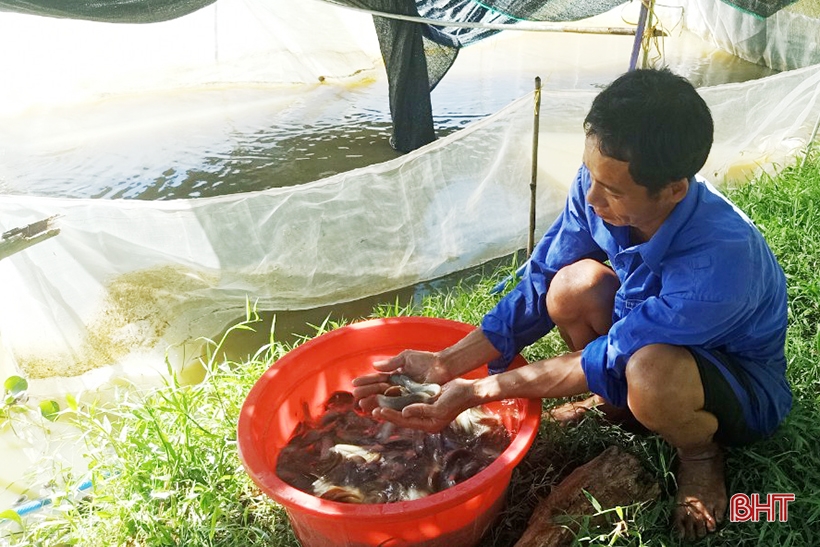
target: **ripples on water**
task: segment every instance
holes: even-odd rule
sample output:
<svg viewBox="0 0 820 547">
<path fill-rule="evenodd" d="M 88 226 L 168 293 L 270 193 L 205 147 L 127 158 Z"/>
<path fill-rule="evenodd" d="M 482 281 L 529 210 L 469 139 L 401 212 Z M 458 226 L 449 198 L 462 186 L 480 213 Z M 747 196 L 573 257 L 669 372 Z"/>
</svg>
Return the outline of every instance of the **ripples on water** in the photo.
<svg viewBox="0 0 820 547">
<path fill-rule="evenodd" d="M 369 121 L 363 114 L 344 121 L 342 125 L 293 128 L 273 128 L 256 133 L 232 135 L 232 149 L 224 153 L 216 153 L 202 157 L 198 165 L 188 167 L 184 165 L 173 166 L 154 180 L 135 177 L 125 188 L 111 187 L 92 197 L 101 198 L 135 198 L 149 200 L 162 200 L 213 196 L 255 191 L 278 187 L 293 186 L 399 156 L 389 147 L 390 123 Z"/>
<path fill-rule="evenodd" d="M 388 110 L 361 106 L 360 101 L 387 100 L 378 83 L 371 82 L 348 94 L 345 86 L 338 84 L 329 92 L 316 88 L 295 95 L 290 89 L 284 100 L 264 98 L 282 93 L 281 88 L 257 89 L 184 90 L 134 98 L 109 99 L 92 105 L 81 105 L 34 114 L 5 123 L 4 166 L 0 168 L 0 191 L 5 193 L 80 198 L 163 200 L 215 196 L 297 185 L 400 156 L 389 144 L 392 128 Z M 481 116 L 465 114 L 436 119 L 437 135 L 443 136 Z M 330 109 L 325 101 L 336 101 Z"/>
<path fill-rule="evenodd" d="M 178 90 L 131 97 L 108 98 L 95 103 L 43 110 L 5 121 L 0 142 L 5 155 L 0 171 L 0 192 L 46 196 L 163 200 L 231 194 L 299 184 L 398 156 L 388 143 L 391 128 L 389 114 L 381 105 L 374 105 L 378 84 L 371 81 L 354 87 L 339 84 L 308 86 L 303 89 L 268 87 Z"/>
</svg>

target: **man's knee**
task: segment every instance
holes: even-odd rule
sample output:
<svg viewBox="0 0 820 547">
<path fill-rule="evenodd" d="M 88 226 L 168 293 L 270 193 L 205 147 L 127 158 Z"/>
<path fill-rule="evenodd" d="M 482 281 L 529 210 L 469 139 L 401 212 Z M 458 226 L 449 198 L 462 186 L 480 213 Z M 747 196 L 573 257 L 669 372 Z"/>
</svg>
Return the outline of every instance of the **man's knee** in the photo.
<svg viewBox="0 0 820 547">
<path fill-rule="evenodd" d="M 558 271 L 551 282 L 547 295 L 547 307 L 551 318 L 555 323 L 560 324 L 566 320 L 572 320 L 592 309 L 603 307 L 611 310 L 619 282 L 617 276 L 611 269 L 596 261 L 589 259 L 585 259 L 567 266 Z"/>
<path fill-rule="evenodd" d="M 703 390 L 697 366 L 688 350 L 683 347 L 664 344 L 651 344 L 636 351 L 627 363 L 625 372 L 628 389 L 628 404 L 631 411 L 640 422 L 650 429 L 654 429 L 657 421 L 670 413 L 682 413 L 696 410 L 702 406 Z"/>
</svg>

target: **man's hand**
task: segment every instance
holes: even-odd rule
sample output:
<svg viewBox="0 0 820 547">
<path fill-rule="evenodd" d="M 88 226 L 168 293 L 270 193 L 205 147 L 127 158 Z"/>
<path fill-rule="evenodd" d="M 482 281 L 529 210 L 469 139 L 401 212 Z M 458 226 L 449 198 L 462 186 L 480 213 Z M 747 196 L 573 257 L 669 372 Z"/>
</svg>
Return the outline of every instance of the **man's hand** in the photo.
<svg viewBox="0 0 820 547">
<path fill-rule="evenodd" d="M 455 344 L 438 352 L 432 352 L 413 350 L 405 350 L 394 357 L 385 361 L 374 363 L 374 368 L 377 372 L 361 376 L 353 380 L 353 395 L 364 412 L 371 412 L 378 407 L 375 395 L 382 394 L 390 386 L 389 375 L 396 373 L 400 373 L 419 383 L 436 383 L 448 391 L 447 384 L 482 365 L 491 361 L 500 355 L 483 333 L 480 328 L 476 328 Z M 431 412 L 431 409 L 419 410 L 419 405 L 410 405 L 404 409 L 406 418 L 413 416 L 418 412 Z M 440 419 L 438 413 L 435 417 L 423 418 L 430 423 L 437 423 Z M 399 420 L 400 413 L 395 410 L 391 421 Z M 436 413 L 442 412 L 443 406 L 429 405 L 420 406 L 436 406 Z M 462 410 L 470 407 L 465 405 Z"/>
<path fill-rule="evenodd" d="M 391 374 L 400 373 L 419 383 L 429 383 L 444 384 L 450 377 L 436 353 L 412 350 L 406 350 L 391 359 L 374 363 L 374 367 L 378 372 L 361 376 L 353 379 L 353 394 L 359 405 L 366 412 L 370 412 L 378 406 L 375 396 L 383 393 L 391 385 L 388 379 Z"/>
<path fill-rule="evenodd" d="M 443 385 L 441 394 L 435 402 L 430 404 L 422 403 L 408 405 L 401 412 L 388 408 L 375 406 L 371 411 L 373 418 L 389 421 L 399 426 L 422 430 L 433 433 L 440 431 L 446 427 L 463 411 L 477 404 L 473 387 L 475 380 L 456 378 Z"/>
</svg>

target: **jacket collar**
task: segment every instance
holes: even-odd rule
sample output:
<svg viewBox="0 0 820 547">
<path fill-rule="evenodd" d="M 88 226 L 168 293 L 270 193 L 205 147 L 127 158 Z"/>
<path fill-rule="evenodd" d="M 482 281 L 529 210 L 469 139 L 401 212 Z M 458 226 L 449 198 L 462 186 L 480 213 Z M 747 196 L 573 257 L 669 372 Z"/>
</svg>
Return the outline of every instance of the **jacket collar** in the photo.
<svg viewBox="0 0 820 547">
<path fill-rule="evenodd" d="M 661 263 L 668 252 L 673 240 L 693 214 L 697 205 L 701 184 L 697 177 L 691 177 L 689 181 L 689 187 L 686 195 L 675 207 L 658 230 L 647 242 L 637 245 L 636 249 L 641 255 L 645 263 L 655 274 L 659 274 Z"/>
</svg>

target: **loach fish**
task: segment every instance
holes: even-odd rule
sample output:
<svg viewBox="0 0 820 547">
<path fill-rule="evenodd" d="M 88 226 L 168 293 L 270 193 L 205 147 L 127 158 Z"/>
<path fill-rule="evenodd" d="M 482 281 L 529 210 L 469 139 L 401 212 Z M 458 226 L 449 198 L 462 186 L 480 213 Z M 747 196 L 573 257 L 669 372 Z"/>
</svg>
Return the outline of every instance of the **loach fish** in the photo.
<svg viewBox="0 0 820 547">
<path fill-rule="evenodd" d="M 481 407 L 467 409 L 440 433 L 428 433 L 376 420 L 358 408 L 351 393 L 339 391 L 331 395 L 321 416 L 314 418 L 307 413 L 304 421 L 298 424 L 290 440 L 280 452 L 276 464 L 276 473 L 285 482 L 296 488 L 321 498 L 344 503 L 388 503 L 418 499 L 443 490 L 468 479 L 488 466 L 510 445 L 510 435 L 498 416 Z"/>
<path fill-rule="evenodd" d="M 439 384 L 429 383 L 417 383 L 407 376 L 400 374 L 393 374 L 389 377 L 389 381 L 392 385 L 382 394 L 375 396 L 380 407 L 384 407 L 391 408 L 399 411 L 410 404 L 419 403 L 431 403 L 435 401 L 440 394 L 442 389 Z"/>
</svg>

